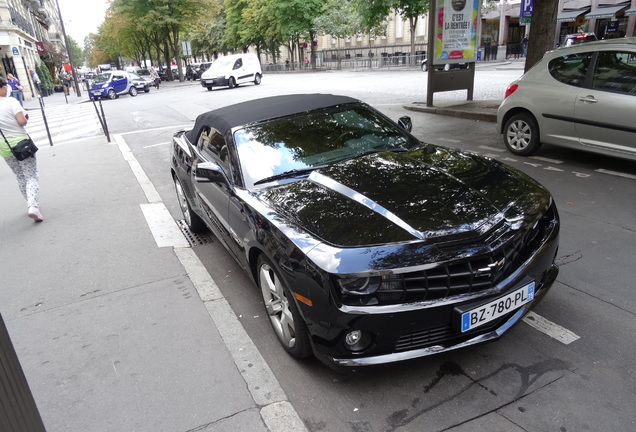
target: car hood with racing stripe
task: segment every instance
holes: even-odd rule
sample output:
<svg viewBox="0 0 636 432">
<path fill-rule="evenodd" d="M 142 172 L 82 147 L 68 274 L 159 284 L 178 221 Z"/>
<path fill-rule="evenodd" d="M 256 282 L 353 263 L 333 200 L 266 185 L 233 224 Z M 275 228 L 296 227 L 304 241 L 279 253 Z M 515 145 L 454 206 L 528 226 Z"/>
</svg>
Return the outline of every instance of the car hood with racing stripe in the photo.
<svg viewBox="0 0 636 432">
<path fill-rule="evenodd" d="M 262 190 L 257 196 L 290 225 L 334 246 L 347 247 L 375 245 L 409 241 L 444 241 L 477 238 L 504 219 L 517 226 L 538 220 L 551 202 L 550 194 L 538 183 L 520 172 L 497 162 L 474 155 L 428 145 L 410 152 L 384 152 L 343 161 L 315 171 L 307 178 L 298 181 L 288 182 Z"/>
</svg>

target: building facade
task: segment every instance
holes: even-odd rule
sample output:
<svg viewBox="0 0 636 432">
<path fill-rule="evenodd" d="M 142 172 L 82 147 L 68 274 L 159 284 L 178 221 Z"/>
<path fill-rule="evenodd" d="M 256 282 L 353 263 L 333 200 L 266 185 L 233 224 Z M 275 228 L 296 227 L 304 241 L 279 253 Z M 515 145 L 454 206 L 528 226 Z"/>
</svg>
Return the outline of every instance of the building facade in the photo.
<svg viewBox="0 0 636 432">
<path fill-rule="evenodd" d="M 44 45 L 56 47 L 61 51 L 65 51 L 65 46 L 60 26 L 57 4 L 55 0 L 0 0 L 0 56 L 2 60 L 0 67 L 0 73 L 5 79 L 8 73 L 15 75 L 24 87 L 23 93 L 26 101 L 36 96 L 36 91 L 28 71 L 40 63 L 40 53 L 44 53 Z"/>
</svg>

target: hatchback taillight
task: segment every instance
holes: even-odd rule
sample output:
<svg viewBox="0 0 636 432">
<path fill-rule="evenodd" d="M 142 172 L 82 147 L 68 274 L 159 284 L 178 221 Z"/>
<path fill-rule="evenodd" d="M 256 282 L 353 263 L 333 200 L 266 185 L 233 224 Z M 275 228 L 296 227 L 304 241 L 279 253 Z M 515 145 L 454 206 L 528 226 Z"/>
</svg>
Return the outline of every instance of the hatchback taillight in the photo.
<svg viewBox="0 0 636 432">
<path fill-rule="evenodd" d="M 518 88 L 519 87 L 518 84 L 512 84 L 510 85 L 509 85 L 505 92 L 504 99 L 508 97 L 514 93 Z"/>
</svg>

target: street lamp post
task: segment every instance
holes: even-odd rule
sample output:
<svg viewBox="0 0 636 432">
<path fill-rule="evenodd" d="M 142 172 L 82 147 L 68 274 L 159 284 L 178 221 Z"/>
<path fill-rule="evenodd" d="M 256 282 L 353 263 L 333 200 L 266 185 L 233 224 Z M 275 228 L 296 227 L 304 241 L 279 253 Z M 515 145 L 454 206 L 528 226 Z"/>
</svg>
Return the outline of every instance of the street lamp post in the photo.
<svg viewBox="0 0 636 432">
<path fill-rule="evenodd" d="M 63 20 L 58 0 L 56 0 L 57 10 L 58 8 L 58 14 L 62 31 L 64 38 L 70 65 L 71 65 L 71 73 L 72 73 L 75 90 L 78 97 L 81 97 L 81 93 L 80 88 L 78 84 L 78 81 L 73 59 L 72 51 L 69 44 L 67 34 L 66 34 Z"/>
</svg>

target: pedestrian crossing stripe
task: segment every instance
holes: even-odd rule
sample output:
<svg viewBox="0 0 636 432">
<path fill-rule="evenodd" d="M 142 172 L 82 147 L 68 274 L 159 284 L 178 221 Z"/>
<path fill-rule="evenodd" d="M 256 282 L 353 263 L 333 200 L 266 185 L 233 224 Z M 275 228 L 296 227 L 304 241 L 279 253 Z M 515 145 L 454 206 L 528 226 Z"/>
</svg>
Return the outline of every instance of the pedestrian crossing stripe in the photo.
<svg viewBox="0 0 636 432">
<path fill-rule="evenodd" d="M 98 135 L 103 133 L 100 121 L 93 105 L 89 103 L 77 104 L 58 105 L 50 107 L 44 107 L 44 112 L 53 143 L 67 141 L 75 139 Z M 40 146 L 49 144 L 49 141 L 41 108 L 35 108 L 28 111 L 29 119 L 26 126 L 27 131 L 35 143 Z"/>
</svg>

